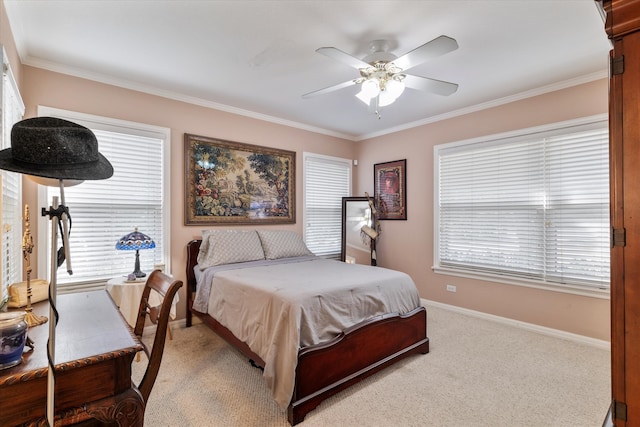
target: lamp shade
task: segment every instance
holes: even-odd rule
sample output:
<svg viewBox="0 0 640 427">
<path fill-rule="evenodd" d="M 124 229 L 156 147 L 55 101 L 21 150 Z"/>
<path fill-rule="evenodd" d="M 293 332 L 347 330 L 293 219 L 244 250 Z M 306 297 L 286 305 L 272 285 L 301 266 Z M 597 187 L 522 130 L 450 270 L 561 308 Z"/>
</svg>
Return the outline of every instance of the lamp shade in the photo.
<svg viewBox="0 0 640 427">
<path fill-rule="evenodd" d="M 148 236 L 138 231 L 137 227 L 134 231 L 120 238 L 116 244 L 116 249 L 121 250 L 131 250 L 150 249 L 155 248 L 155 242 Z"/>
<path fill-rule="evenodd" d="M 369 105 L 371 101 L 371 97 L 367 96 L 362 90 L 356 94 L 356 97 L 366 105 Z"/>
<path fill-rule="evenodd" d="M 120 238 L 116 244 L 116 249 L 121 250 L 136 250 L 134 269 L 130 276 L 138 279 L 146 276 L 146 273 L 142 272 L 140 268 L 139 250 L 144 249 L 151 249 L 156 247 L 155 242 L 148 236 L 139 232 L 137 228 L 135 228 L 134 232 L 128 234 Z"/>
<path fill-rule="evenodd" d="M 370 98 L 377 96 L 380 92 L 380 86 L 378 80 L 374 78 L 372 78 L 363 82 L 361 86 L 361 93 L 363 97 Z"/>
<path fill-rule="evenodd" d="M 390 79 L 385 86 L 385 90 L 381 91 L 380 96 L 380 106 L 386 106 L 391 104 L 403 93 L 405 86 L 403 82 L 394 79 Z"/>
</svg>

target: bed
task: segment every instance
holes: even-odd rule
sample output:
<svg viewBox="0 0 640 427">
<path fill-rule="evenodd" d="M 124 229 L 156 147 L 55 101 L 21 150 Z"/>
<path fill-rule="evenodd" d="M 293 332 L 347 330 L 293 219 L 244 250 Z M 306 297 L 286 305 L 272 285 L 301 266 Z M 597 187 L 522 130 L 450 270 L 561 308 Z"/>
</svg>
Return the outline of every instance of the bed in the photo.
<svg viewBox="0 0 640 427">
<path fill-rule="evenodd" d="M 403 273 L 377 267 L 350 265 L 313 256 L 295 232 L 284 230 L 203 231 L 202 239 L 193 240 L 187 244 L 187 280 L 186 317 L 187 327 L 191 327 L 194 314 L 256 365 L 260 367 L 277 403 L 286 410 L 290 425 L 301 423 L 307 414 L 324 400 L 380 370 L 410 355 L 429 353 L 429 340 L 426 334 L 426 309 L 420 305 L 414 283 Z"/>
</svg>

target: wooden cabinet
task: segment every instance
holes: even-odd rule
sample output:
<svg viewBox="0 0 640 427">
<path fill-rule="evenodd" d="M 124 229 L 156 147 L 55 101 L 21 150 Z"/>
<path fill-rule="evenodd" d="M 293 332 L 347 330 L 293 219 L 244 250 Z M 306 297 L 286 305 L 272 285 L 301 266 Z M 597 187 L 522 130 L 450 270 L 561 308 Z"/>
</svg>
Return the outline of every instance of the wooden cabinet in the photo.
<svg viewBox="0 0 640 427">
<path fill-rule="evenodd" d="M 616 427 L 640 426 L 640 0 L 603 0 L 602 5 L 606 15 L 605 29 L 613 44 L 611 56 L 609 120 L 610 118 L 610 167 L 612 244 L 611 261 L 611 297 L 612 401 L 611 414 Z"/>
</svg>

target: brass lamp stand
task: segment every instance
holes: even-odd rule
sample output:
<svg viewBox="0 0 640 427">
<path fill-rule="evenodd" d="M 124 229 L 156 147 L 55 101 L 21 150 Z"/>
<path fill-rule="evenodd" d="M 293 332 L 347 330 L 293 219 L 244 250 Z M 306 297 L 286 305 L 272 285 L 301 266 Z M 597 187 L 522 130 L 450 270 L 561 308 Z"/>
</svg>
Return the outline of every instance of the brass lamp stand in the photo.
<svg viewBox="0 0 640 427">
<path fill-rule="evenodd" d="M 32 270 L 30 259 L 34 245 L 30 230 L 30 224 L 29 207 L 25 204 L 24 214 L 25 228 L 22 241 L 22 251 L 24 260 L 25 260 L 27 284 L 27 304 L 25 309 L 26 313 L 25 320 L 30 327 L 40 325 L 47 322 L 48 318 L 45 316 L 39 316 L 33 313 L 31 305 L 32 290 L 30 278 Z"/>
</svg>

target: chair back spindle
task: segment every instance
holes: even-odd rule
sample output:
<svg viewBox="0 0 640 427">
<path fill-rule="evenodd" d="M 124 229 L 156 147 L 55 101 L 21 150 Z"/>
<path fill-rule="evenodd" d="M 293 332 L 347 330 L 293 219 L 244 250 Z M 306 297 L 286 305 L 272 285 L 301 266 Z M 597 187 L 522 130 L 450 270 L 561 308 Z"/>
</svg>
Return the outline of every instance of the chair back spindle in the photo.
<svg viewBox="0 0 640 427">
<path fill-rule="evenodd" d="M 147 318 L 156 325 L 156 331 L 150 351 L 147 346 L 143 343 L 144 351 L 148 358 L 148 364 L 146 370 L 138 388 L 146 404 L 152 388 L 156 380 L 160 366 L 167 334 L 168 324 L 171 308 L 175 294 L 183 284 L 181 280 L 176 280 L 159 270 L 155 270 L 149 275 L 142 294 L 137 318 L 133 333 L 142 341 L 142 336 Z M 149 296 L 152 290 L 153 290 L 162 296 L 162 304 L 158 307 L 151 307 L 149 304 Z"/>
</svg>

